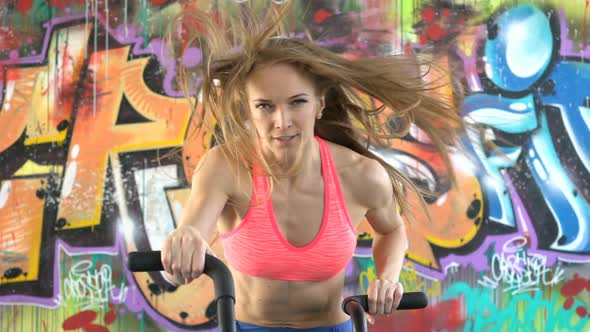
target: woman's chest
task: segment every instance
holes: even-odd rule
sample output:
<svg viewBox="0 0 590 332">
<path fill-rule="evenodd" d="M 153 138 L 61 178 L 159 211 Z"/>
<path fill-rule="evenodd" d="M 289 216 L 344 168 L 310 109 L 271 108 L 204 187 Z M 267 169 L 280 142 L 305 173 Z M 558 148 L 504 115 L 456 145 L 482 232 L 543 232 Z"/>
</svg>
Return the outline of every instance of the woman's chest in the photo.
<svg viewBox="0 0 590 332">
<path fill-rule="evenodd" d="M 349 219 L 356 228 L 366 213 L 366 208 L 357 201 L 352 191 L 353 189 L 347 181 L 341 181 L 338 188 L 332 183 L 325 183 L 322 178 L 312 179 L 304 185 L 290 187 L 273 184 L 269 199 L 255 204 L 251 195 L 242 195 L 223 211 L 221 223 L 222 232 L 231 231 L 239 225 L 251 209 L 261 209 L 268 218 L 268 227 L 276 226 L 284 238 L 293 246 L 300 247 L 312 242 L 319 232 L 325 222 L 329 219 L 333 222 L 335 214 Z M 341 220 L 345 225 L 348 221 Z"/>
</svg>

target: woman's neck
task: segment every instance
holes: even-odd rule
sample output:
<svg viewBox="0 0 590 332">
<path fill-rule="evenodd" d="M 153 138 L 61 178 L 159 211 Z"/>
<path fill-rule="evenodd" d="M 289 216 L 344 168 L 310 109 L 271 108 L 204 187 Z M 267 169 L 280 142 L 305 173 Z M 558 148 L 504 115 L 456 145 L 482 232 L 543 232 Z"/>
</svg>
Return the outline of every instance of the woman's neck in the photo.
<svg viewBox="0 0 590 332">
<path fill-rule="evenodd" d="M 319 144 L 315 138 L 313 138 L 302 144 L 305 144 L 301 148 L 300 155 L 295 151 L 291 154 L 286 156 L 282 161 L 272 157 L 273 162 L 272 169 L 275 176 L 280 182 L 284 182 L 292 184 L 298 183 L 321 171 L 321 161 Z"/>
</svg>

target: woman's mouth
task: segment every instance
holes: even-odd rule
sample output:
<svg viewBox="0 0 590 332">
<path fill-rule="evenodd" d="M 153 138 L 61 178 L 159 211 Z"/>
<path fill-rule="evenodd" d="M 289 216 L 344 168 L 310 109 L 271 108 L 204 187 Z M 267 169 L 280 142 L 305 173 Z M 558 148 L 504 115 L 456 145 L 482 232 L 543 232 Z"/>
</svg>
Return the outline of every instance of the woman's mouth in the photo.
<svg viewBox="0 0 590 332">
<path fill-rule="evenodd" d="M 273 137 L 273 139 L 277 141 L 281 144 L 287 144 L 293 141 L 298 135 L 292 135 L 288 136 L 284 135 L 286 136 L 281 136 Z"/>
</svg>

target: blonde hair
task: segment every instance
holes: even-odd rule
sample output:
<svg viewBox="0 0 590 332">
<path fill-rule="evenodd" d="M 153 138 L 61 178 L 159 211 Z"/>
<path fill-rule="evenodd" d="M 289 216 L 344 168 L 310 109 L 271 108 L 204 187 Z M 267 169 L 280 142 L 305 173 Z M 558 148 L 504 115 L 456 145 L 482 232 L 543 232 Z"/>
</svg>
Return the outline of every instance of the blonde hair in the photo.
<svg viewBox="0 0 590 332">
<path fill-rule="evenodd" d="M 429 61 L 416 56 L 393 55 L 351 60 L 329 51 L 306 39 L 289 37 L 284 26 L 284 19 L 292 8 L 287 4 L 270 6 L 264 18 L 254 14 L 253 10 L 247 3 L 223 10 L 234 14 L 224 17 L 195 8 L 186 7 L 181 15 L 173 20 L 167 38 L 171 49 L 180 55 L 189 47 L 199 47 L 204 55 L 201 64 L 195 68 L 180 68 L 179 83 L 193 103 L 193 109 L 197 110 L 196 104 L 201 99 L 203 111 L 193 117 L 198 128 L 209 130 L 218 142 L 223 142 L 220 148 L 232 160 L 236 160 L 246 169 L 251 169 L 254 163 L 259 163 L 267 175 L 273 176 L 273 170 L 266 161 L 256 138 L 255 128 L 245 125 L 249 119 L 248 102 L 245 87 L 249 74 L 258 69 L 275 64 L 291 64 L 314 83 L 319 95 L 325 95 L 325 105 L 322 118 L 316 121 L 315 134 L 323 139 L 346 147 L 364 156 L 377 160 L 388 172 L 400 213 L 407 216 L 409 211 L 404 191 L 408 188 L 422 195 L 428 194 L 426 188 L 419 188 L 409 179 L 374 153 L 370 148 L 389 147 L 391 139 L 404 138 L 412 123 L 429 136 L 433 147 L 441 156 L 454 183 L 454 178 L 449 154 L 464 129 L 462 120 L 452 101 L 434 93 L 438 87 L 434 82 L 424 82 L 424 68 L 435 70 Z M 383 104 L 377 107 L 369 104 L 367 95 Z M 199 90 L 199 98 L 189 91 Z"/>
</svg>

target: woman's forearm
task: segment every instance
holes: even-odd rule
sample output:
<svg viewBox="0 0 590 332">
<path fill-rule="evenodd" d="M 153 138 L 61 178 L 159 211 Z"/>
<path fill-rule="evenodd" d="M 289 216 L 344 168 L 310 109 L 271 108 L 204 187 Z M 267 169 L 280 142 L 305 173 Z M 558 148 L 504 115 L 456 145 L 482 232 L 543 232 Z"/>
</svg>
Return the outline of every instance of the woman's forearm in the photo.
<svg viewBox="0 0 590 332">
<path fill-rule="evenodd" d="M 399 227 L 387 234 L 383 234 L 375 233 L 374 236 L 372 250 L 373 248 L 373 257 L 377 271 L 377 278 L 383 280 L 389 280 L 398 281 L 399 279 L 406 251 L 408 246 L 407 241 L 407 237 L 404 225 L 402 223 Z"/>
</svg>

